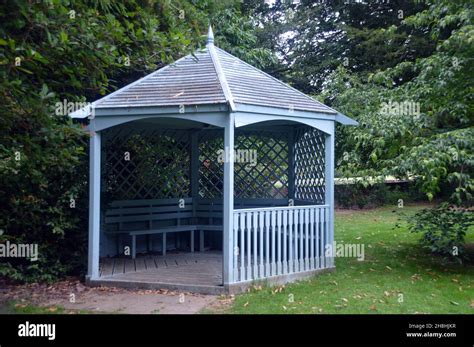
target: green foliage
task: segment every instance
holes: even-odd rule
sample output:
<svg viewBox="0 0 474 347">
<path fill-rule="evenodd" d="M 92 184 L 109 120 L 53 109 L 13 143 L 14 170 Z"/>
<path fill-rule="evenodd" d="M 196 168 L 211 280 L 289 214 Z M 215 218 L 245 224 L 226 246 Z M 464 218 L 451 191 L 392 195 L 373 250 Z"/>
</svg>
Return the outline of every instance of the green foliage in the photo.
<svg viewBox="0 0 474 347">
<path fill-rule="evenodd" d="M 449 259 L 454 259 L 460 262 L 466 257 L 464 246 L 466 233 L 470 226 L 474 225 L 474 212 L 464 209 L 457 209 L 452 207 L 445 203 L 436 208 L 424 209 L 412 216 L 408 217 L 411 232 L 423 234 L 421 241 L 423 246 L 433 253 L 439 254 Z"/>
<path fill-rule="evenodd" d="M 474 52 L 472 42 L 474 35 L 470 18 L 466 13 L 472 14 L 471 6 L 467 3 L 445 6 L 443 1 L 436 1 L 430 8 L 406 19 L 404 24 L 429 31 L 436 42 L 436 50 L 431 56 L 419 58 L 414 62 L 406 61 L 386 70 L 376 71 L 367 77 L 351 73 L 342 67 L 333 73 L 322 98 L 342 112 L 359 120 L 361 126 L 354 128 L 345 127 L 340 129 L 341 135 L 337 144 L 340 155 L 338 171 L 344 175 L 395 175 L 399 177 L 415 177 L 421 181 L 421 190 L 432 200 L 440 191 L 442 186 L 450 192 L 449 200 L 458 205 L 471 205 L 473 200 L 474 144 L 474 130 L 472 86 L 473 65 L 468 61 Z M 383 112 L 383 105 L 390 102 L 419 104 L 419 112 L 396 112 Z M 444 30 L 448 16 L 450 31 Z M 400 83 L 405 75 L 412 75 L 410 79 Z"/>
<path fill-rule="evenodd" d="M 192 51 L 204 43 L 203 36 L 207 31 L 210 18 L 219 18 L 218 13 L 228 11 L 229 17 L 219 23 L 220 30 L 233 34 L 242 21 L 239 17 L 239 1 L 141 1 L 135 0 L 123 2 L 87 0 L 79 1 L 20 1 L 1 2 L 0 7 L 0 198 L 3 212 L 0 217 L 1 241 L 8 240 L 13 243 L 39 244 L 39 260 L 34 262 L 21 258 L 8 258 L 0 264 L 0 275 L 16 280 L 52 280 L 67 273 L 72 274 L 84 273 L 87 242 L 88 195 L 87 190 L 87 148 L 88 136 L 79 124 L 73 124 L 65 112 L 57 113 L 56 103 L 65 101 L 72 102 L 93 101 Z M 255 48 L 249 25 L 244 25 L 236 35 L 244 51 L 254 52 L 249 57 L 265 62 L 265 53 Z M 70 207 L 74 198 L 75 208 Z"/>
<path fill-rule="evenodd" d="M 367 76 L 351 73 L 348 69 L 340 68 L 333 73 L 324 94 L 323 98 L 342 112 L 359 120 L 361 126 L 357 128 L 342 128 L 337 150 L 343 154 L 338 169 L 341 174 L 361 176 L 391 175 L 416 178 L 420 184 L 420 188 L 430 200 L 438 196 L 458 206 L 472 206 L 474 186 L 474 160 L 473 75 L 474 35 L 472 3 L 462 1 L 456 2 L 436 0 L 426 9 L 405 19 L 403 25 L 418 31 L 426 32 L 437 47 L 430 55 L 420 56 L 414 61 L 408 60 L 387 69 L 375 71 Z M 409 220 L 411 231 L 423 233 L 421 241 L 432 252 L 451 257 L 454 245 L 462 255 L 465 232 L 472 219 L 472 214 L 442 205 L 434 210 L 424 210 Z M 406 102 L 419 104 L 419 112 L 382 112 L 385 102 Z"/>
<path fill-rule="evenodd" d="M 402 19 L 415 13 L 426 7 L 425 2 L 401 1 L 330 1 L 318 2 L 307 0 L 297 2 L 277 0 L 272 7 L 255 6 L 256 17 L 262 28 L 257 34 L 265 47 L 269 47 L 281 56 L 283 65 L 276 69 L 276 74 L 283 70 L 282 77 L 299 89 L 307 93 L 314 94 L 320 92 L 326 84 L 328 76 L 341 65 L 353 72 L 366 74 L 378 69 L 392 67 L 403 61 L 413 61 L 418 57 L 428 55 L 434 48 L 432 41 L 422 30 L 416 30 L 405 25 L 401 25 Z"/>
<path fill-rule="evenodd" d="M 229 8 L 216 13 L 214 21 L 216 24 L 215 28 L 216 34 L 216 43 L 219 47 L 236 56 L 248 63 L 260 69 L 265 69 L 276 63 L 277 59 L 273 52 L 269 48 L 259 47 L 258 43 L 258 39 L 254 30 L 255 23 L 250 19 L 242 16 L 238 9 Z"/>
<path fill-rule="evenodd" d="M 391 175 L 400 178 L 416 179 L 417 186 L 429 199 L 440 198 L 458 206 L 472 206 L 474 187 L 474 129 L 473 78 L 474 34 L 472 1 L 435 0 L 431 1 L 377 2 L 330 2 L 323 5 L 301 0 L 298 5 L 278 0 L 273 7 L 255 6 L 259 21 L 265 25 L 259 35 L 265 46 L 276 50 L 282 58 L 284 77 L 301 90 L 311 93 L 322 92 L 318 99 L 360 122 L 360 127 L 339 127 L 336 142 L 338 176 L 353 177 L 381 177 Z M 447 230 L 435 212 L 427 212 L 412 220 L 412 227 L 426 232 L 423 242 L 430 243 L 433 251 L 443 253 L 442 249 L 453 242 L 439 241 L 426 229 L 419 227 L 424 223 L 438 230 Z M 368 180 L 360 185 L 342 191 L 339 197 L 342 204 L 363 206 L 370 205 L 377 195 L 376 189 L 368 192 Z M 448 239 L 462 242 L 463 217 L 455 212 L 445 212 L 446 223 L 454 222 L 459 217 L 460 226 L 444 232 L 455 235 Z"/>
</svg>

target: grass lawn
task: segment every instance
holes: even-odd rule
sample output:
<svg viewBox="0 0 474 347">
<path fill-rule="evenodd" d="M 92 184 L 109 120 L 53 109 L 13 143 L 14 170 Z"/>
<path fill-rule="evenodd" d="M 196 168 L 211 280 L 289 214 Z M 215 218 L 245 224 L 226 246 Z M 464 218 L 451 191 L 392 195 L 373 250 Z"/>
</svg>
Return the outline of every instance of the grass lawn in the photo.
<svg viewBox="0 0 474 347">
<path fill-rule="evenodd" d="M 365 261 L 359 261 L 355 258 L 336 258 L 336 268 L 334 272 L 319 275 L 310 280 L 279 287 L 270 287 L 257 288 L 246 294 L 236 296 L 234 303 L 229 309 L 228 313 L 250 314 L 266 313 L 277 314 L 302 313 L 311 314 L 358 313 L 362 314 L 375 313 L 474 313 L 474 266 L 470 264 L 461 265 L 453 264 L 443 264 L 440 259 L 425 252 L 418 244 L 419 235 L 409 233 L 405 227 L 394 229 L 401 212 L 413 213 L 422 207 L 414 206 L 407 206 L 402 209 L 388 207 L 371 210 L 336 211 L 335 234 L 335 242 L 360 243 L 365 244 Z M 473 243 L 474 239 L 471 231 L 468 236 L 468 241 Z"/>
<path fill-rule="evenodd" d="M 86 310 L 68 310 L 61 306 L 56 306 L 42 307 L 30 304 L 21 303 L 13 301 L 0 305 L 0 314 L 77 314 L 98 313 L 96 312 L 90 312 Z"/>
</svg>

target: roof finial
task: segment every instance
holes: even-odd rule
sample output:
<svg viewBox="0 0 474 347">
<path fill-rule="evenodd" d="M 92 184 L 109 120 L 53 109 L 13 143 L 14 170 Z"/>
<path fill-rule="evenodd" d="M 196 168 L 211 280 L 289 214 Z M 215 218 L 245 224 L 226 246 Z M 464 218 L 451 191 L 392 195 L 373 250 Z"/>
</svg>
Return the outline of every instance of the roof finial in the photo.
<svg viewBox="0 0 474 347">
<path fill-rule="evenodd" d="M 213 44 L 214 42 L 214 36 L 212 28 L 210 24 L 209 25 L 207 41 L 206 43 L 209 44 Z"/>
</svg>

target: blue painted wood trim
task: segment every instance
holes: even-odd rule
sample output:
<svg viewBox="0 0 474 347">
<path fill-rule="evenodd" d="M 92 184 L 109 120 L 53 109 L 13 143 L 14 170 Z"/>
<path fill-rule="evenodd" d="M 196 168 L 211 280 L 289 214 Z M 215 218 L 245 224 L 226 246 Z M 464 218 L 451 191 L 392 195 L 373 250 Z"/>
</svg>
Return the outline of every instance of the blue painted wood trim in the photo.
<svg viewBox="0 0 474 347">
<path fill-rule="evenodd" d="M 288 198 L 291 199 L 295 199 L 295 160 L 294 156 L 295 134 L 295 128 L 291 126 L 291 131 L 288 132 Z"/>
<path fill-rule="evenodd" d="M 334 186 L 335 154 L 335 137 L 333 134 L 332 136 L 328 135 L 325 140 L 325 202 L 329 209 L 329 218 L 328 225 L 329 229 L 328 234 L 329 235 L 328 240 L 329 244 L 333 245 L 334 241 Z M 330 262 L 331 266 L 334 266 L 334 259 L 331 257 Z"/>
<path fill-rule="evenodd" d="M 298 123 L 307 125 L 322 131 L 327 134 L 332 134 L 334 130 L 334 119 L 325 119 L 311 118 L 288 116 L 269 115 L 252 113 L 236 112 L 235 115 L 235 121 L 236 127 L 241 127 L 246 126 L 251 124 L 255 124 L 263 122 L 274 121 L 285 121 L 289 124 L 294 123 Z"/>
<path fill-rule="evenodd" d="M 205 115 L 181 114 L 162 114 L 146 115 L 120 116 L 96 117 L 90 121 L 89 129 L 93 131 L 100 131 L 115 126 L 126 123 L 144 119 L 161 118 L 179 119 L 192 121 L 198 123 L 210 124 L 219 127 L 224 127 L 227 120 L 227 113 L 223 112 L 218 113 L 209 113 Z"/>
<path fill-rule="evenodd" d="M 95 108 L 94 112 L 96 117 L 121 116 L 144 115 L 169 115 L 192 114 L 223 112 L 228 112 L 229 108 L 227 104 L 199 104 L 197 105 L 181 105 L 158 106 L 125 107 Z M 184 106 L 184 111 L 181 107 Z"/>
<path fill-rule="evenodd" d="M 224 163 L 224 172 L 223 221 L 223 285 L 227 285 L 234 282 L 233 273 L 233 256 L 234 248 L 232 235 L 233 227 L 234 192 L 234 163 L 233 158 L 225 158 Z M 228 121 L 224 130 L 224 149 L 233 153 L 234 145 L 234 115 L 230 112 L 228 119 Z"/>
<path fill-rule="evenodd" d="M 235 103 L 236 110 L 235 112 L 253 113 L 260 114 L 280 116 L 287 116 L 297 118 L 323 119 L 334 120 L 337 113 L 336 111 L 326 113 L 326 112 L 307 111 L 287 108 L 272 107 L 238 103 Z"/>
<path fill-rule="evenodd" d="M 338 113 L 335 118 L 337 122 L 342 123 L 340 124 L 347 125 L 358 126 L 359 124 L 357 121 L 344 115 L 345 114 Z"/>
<path fill-rule="evenodd" d="M 89 193 L 89 216 L 88 265 L 88 278 L 92 280 L 99 278 L 99 266 L 100 232 L 100 207 L 101 163 L 101 132 L 92 132 L 90 140 L 90 154 Z"/>
</svg>

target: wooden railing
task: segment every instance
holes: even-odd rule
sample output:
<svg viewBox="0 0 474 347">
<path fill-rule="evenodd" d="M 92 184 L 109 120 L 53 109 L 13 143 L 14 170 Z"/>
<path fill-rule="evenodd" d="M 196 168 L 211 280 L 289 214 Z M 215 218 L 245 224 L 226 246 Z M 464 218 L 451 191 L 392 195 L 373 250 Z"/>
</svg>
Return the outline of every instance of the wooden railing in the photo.
<svg viewBox="0 0 474 347">
<path fill-rule="evenodd" d="M 234 210 L 233 230 L 232 234 L 234 247 L 233 260 L 233 282 L 239 282 L 248 281 L 312 270 L 327 268 L 332 266 L 332 259 L 325 257 L 325 245 L 330 243 L 329 226 L 329 210 L 328 205 L 312 205 L 310 206 L 299 206 L 277 207 Z"/>
</svg>

